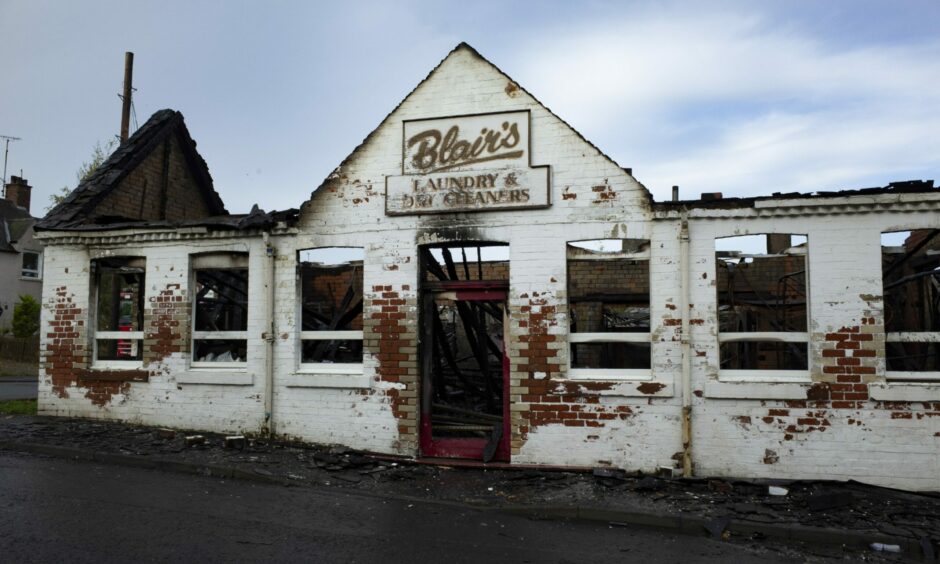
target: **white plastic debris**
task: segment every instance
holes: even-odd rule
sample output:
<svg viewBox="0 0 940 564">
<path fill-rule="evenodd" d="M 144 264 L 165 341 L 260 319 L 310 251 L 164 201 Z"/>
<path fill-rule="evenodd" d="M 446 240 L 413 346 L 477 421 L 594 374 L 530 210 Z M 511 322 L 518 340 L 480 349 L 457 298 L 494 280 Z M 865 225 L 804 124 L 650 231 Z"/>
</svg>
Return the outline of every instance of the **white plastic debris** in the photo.
<svg viewBox="0 0 940 564">
<path fill-rule="evenodd" d="M 769 486 L 768 491 L 769 495 L 778 496 L 786 496 L 788 493 L 788 489 L 783 487 L 775 486 Z"/>
<path fill-rule="evenodd" d="M 870 548 L 874 551 L 883 552 L 900 553 L 902 548 L 896 544 L 874 543 L 870 543 Z"/>
</svg>

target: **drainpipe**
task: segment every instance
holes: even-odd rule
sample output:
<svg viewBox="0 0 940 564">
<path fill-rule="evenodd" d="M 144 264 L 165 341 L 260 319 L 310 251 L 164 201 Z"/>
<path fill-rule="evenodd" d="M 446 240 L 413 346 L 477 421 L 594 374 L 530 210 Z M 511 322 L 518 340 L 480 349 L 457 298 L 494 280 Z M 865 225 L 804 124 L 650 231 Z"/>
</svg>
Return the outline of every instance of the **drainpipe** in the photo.
<svg viewBox="0 0 940 564">
<path fill-rule="evenodd" d="M 682 443 L 683 447 L 682 464 L 684 477 L 691 477 L 693 473 L 691 452 L 692 448 L 692 424 L 691 420 L 692 408 L 691 366 L 690 317 L 689 309 L 690 297 L 689 231 L 687 210 L 682 210 L 681 215 L 680 242 L 680 268 L 681 284 L 680 297 L 681 319 L 682 397 Z"/>
<path fill-rule="evenodd" d="M 273 437 L 276 433 L 273 404 L 274 385 L 274 349 L 276 329 L 274 310 L 275 306 L 275 268 L 276 248 L 270 243 L 270 233 L 266 231 L 261 234 L 265 248 L 265 271 L 267 290 L 265 311 L 267 317 L 266 324 L 267 330 L 262 336 L 265 341 L 265 369 L 264 392 L 264 403 L 265 417 L 263 431 Z"/>
</svg>

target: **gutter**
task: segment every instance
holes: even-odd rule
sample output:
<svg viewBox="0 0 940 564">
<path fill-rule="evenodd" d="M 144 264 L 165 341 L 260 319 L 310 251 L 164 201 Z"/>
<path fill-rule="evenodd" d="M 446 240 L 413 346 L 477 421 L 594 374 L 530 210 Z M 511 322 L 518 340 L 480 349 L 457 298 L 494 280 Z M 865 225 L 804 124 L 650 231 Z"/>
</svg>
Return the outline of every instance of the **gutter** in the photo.
<svg viewBox="0 0 940 564">
<path fill-rule="evenodd" d="M 264 422 L 262 428 L 262 432 L 271 436 L 276 435 L 276 427 L 274 417 L 274 404 L 273 400 L 274 388 L 274 363 L 276 327 L 274 310 L 275 304 L 275 271 L 276 249 L 270 242 L 270 232 L 266 231 L 261 234 L 265 249 L 265 283 L 267 287 L 265 309 L 267 331 L 261 335 L 265 342 L 265 361 L 264 398 Z"/>
<path fill-rule="evenodd" d="M 690 242 L 687 210 L 683 209 L 681 213 L 680 242 L 680 279 L 681 339 L 681 350 L 682 368 L 681 372 L 682 404 L 682 471 L 684 477 L 692 477 L 693 473 L 692 462 L 692 400 L 691 371 L 690 318 L 689 310 L 690 306 L 690 280 L 689 248 Z"/>
</svg>

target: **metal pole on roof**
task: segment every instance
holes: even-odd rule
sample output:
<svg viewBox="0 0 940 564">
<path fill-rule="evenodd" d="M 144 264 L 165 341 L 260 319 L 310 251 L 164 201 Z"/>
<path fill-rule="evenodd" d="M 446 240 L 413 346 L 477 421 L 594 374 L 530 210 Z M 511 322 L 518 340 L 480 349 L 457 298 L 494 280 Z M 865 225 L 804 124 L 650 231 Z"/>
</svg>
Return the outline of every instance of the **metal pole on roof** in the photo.
<svg viewBox="0 0 940 564">
<path fill-rule="evenodd" d="M 4 168 L 3 166 L 2 186 L 3 196 L 5 198 L 6 187 L 7 181 L 6 183 L 7 162 L 8 158 L 9 146 L 10 141 L 16 141 L 21 140 L 21 138 L 10 136 L 0 135 L 0 139 L 4 139 L 5 141 Z"/>
<path fill-rule="evenodd" d="M 127 140 L 129 133 L 129 122 L 131 105 L 132 91 L 133 60 L 134 56 L 132 52 L 125 52 L 125 66 L 123 87 L 120 138 L 121 144 Z"/>
</svg>

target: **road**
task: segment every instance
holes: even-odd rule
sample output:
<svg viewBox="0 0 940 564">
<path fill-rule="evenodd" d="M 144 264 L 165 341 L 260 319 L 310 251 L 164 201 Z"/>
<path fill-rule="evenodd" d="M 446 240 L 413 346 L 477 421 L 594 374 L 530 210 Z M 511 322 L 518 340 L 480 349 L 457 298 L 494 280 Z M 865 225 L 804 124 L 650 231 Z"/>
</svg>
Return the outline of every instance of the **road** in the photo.
<svg viewBox="0 0 940 564">
<path fill-rule="evenodd" d="M 38 380 L 35 378 L 0 378 L 0 401 L 4 400 L 23 399 L 32 399 L 37 397 L 38 391 Z"/>
<path fill-rule="evenodd" d="M 345 562 L 482 562 L 543 563 L 612 562 L 793 562 L 779 553 L 702 538 L 588 524 L 532 520 L 448 504 L 379 498 L 337 490 L 279 486 L 64 460 L 0 451 L 0 553 L 4 562 L 90 562 L 131 561 L 241 562 L 266 561 Z"/>
</svg>

